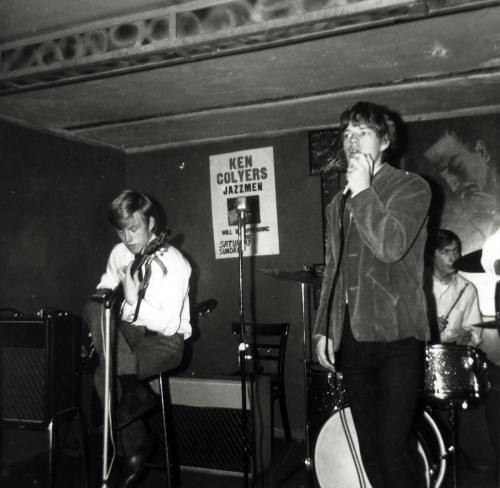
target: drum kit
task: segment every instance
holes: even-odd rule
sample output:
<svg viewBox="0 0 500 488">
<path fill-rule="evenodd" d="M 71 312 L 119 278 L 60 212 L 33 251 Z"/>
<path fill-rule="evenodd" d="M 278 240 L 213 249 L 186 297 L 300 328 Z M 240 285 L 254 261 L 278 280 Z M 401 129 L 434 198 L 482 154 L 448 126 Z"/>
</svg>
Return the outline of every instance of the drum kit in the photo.
<svg viewBox="0 0 500 488">
<path fill-rule="evenodd" d="M 475 407 L 481 403 L 490 387 L 485 354 L 477 348 L 466 346 L 446 344 L 427 345 L 425 356 L 425 377 L 420 418 L 415 427 L 420 463 L 426 488 L 440 488 L 443 484 L 450 458 L 452 462 L 454 487 L 458 486 L 458 462 L 456 449 L 457 429 L 457 409 Z M 302 296 L 304 339 L 303 359 L 305 386 L 307 457 L 304 464 L 308 470 L 313 469 L 320 488 L 336 488 L 371 487 L 361 461 L 358 442 L 341 372 L 332 373 L 318 364 L 308 365 L 305 344 L 305 286 L 321 289 L 322 276 L 311 267 L 294 273 L 277 270 L 259 269 L 259 271 L 271 277 L 302 284 Z M 458 270 L 469 272 L 484 272 L 480 263 L 481 254 L 477 251 L 458 259 L 454 265 Z M 452 428 L 451 445 L 446 444 L 433 408 L 449 409 Z M 499 325 L 497 320 L 474 325 L 488 329 L 496 329 Z"/>
</svg>

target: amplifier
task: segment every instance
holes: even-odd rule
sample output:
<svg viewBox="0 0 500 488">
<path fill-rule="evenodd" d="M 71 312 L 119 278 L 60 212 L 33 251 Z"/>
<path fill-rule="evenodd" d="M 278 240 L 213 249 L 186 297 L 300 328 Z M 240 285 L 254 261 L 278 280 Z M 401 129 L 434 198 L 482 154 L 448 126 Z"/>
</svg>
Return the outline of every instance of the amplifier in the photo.
<svg viewBox="0 0 500 488">
<path fill-rule="evenodd" d="M 169 390 L 166 396 L 170 396 L 167 412 L 171 409 L 172 421 L 168 435 L 172 438 L 171 449 L 177 465 L 186 470 L 195 470 L 238 475 L 244 475 L 243 451 L 241 381 L 239 377 L 222 376 L 217 378 L 169 377 Z M 261 484 L 264 473 L 271 463 L 271 442 L 272 430 L 271 411 L 272 407 L 270 377 L 258 376 L 251 382 L 247 382 L 247 440 L 250 444 L 249 475 L 255 478 L 257 484 Z M 160 456 L 154 459 L 164 463 L 164 447 Z M 252 387 L 252 408 L 250 408 L 250 383 Z M 161 428 L 160 421 L 157 429 Z"/>
<path fill-rule="evenodd" d="M 67 408 L 77 406 L 78 392 L 79 367 L 81 362 L 79 346 L 81 339 L 81 322 L 79 318 L 64 312 L 55 312 L 35 316 L 0 317 L 0 414 L 3 422 L 21 425 L 45 427 L 49 423 L 54 414 Z"/>
</svg>

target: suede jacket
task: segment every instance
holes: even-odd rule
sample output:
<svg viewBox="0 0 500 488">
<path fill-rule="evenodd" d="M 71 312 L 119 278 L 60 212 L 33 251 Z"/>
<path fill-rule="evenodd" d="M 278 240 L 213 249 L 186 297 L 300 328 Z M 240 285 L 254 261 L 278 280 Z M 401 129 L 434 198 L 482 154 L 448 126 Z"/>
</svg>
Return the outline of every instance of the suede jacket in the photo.
<svg viewBox="0 0 500 488">
<path fill-rule="evenodd" d="M 372 186 L 365 189 L 353 197 L 347 197 L 343 219 L 345 242 L 341 264 L 341 270 L 334 295 L 332 308 L 328 311 L 330 294 L 339 256 L 340 236 L 338 221 L 341 193 L 337 195 L 327 208 L 328 231 L 325 270 L 314 332 L 314 336 L 323 335 L 333 339 L 335 351 L 339 349 L 347 298 L 353 335 L 359 341 L 376 341 L 387 342 L 413 337 L 422 340 L 430 339 L 423 288 L 424 248 L 426 237 L 426 224 L 431 195 L 429 185 L 417 175 L 383 164 L 374 176 Z M 331 317 L 327 325 L 327 313 Z"/>
</svg>

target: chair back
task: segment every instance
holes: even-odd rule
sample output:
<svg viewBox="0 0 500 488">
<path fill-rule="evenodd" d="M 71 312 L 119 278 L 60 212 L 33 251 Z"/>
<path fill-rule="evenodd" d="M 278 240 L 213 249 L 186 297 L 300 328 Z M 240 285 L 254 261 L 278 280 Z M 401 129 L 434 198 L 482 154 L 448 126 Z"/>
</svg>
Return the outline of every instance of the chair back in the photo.
<svg viewBox="0 0 500 488">
<path fill-rule="evenodd" d="M 267 374 L 276 375 L 282 381 L 284 377 L 284 372 L 287 340 L 289 331 L 289 323 L 266 324 L 252 323 L 245 323 L 245 338 L 250 347 L 254 365 L 253 371 L 259 374 Z M 241 324 L 238 322 L 232 322 L 232 333 L 241 337 Z"/>
</svg>

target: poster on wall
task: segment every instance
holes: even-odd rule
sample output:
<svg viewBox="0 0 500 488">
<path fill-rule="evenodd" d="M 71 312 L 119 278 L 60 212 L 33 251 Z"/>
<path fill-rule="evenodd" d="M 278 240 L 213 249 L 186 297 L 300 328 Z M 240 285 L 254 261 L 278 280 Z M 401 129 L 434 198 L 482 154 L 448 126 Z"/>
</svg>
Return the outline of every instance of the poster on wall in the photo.
<svg viewBox="0 0 500 488">
<path fill-rule="evenodd" d="M 274 255 L 279 253 L 279 239 L 276 202 L 274 160 L 273 147 L 267 147 L 218 155 L 210 156 L 210 174 L 213 228 L 216 259 L 235 258 L 239 256 L 238 216 L 237 203 L 239 197 L 246 197 L 246 232 L 243 256 Z"/>
</svg>

